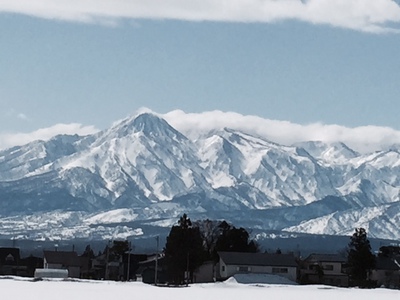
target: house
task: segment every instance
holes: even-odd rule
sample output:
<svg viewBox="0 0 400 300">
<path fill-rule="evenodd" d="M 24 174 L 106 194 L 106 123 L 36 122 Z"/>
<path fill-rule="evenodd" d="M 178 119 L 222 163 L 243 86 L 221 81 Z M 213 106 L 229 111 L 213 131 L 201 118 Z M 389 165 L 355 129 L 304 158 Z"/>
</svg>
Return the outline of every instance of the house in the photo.
<svg viewBox="0 0 400 300">
<path fill-rule="evenodd" d="M 258 253 L 228 252 L 218 252 L 219 256 L 219 260 L 217 278 L 223 280 L 228 278 L 236 274 L 247 273 L 272 274 L 284 277 L 294 282 L 297 280 L 297 275 L 298 265 L 293 254 L 280 254 Z"/>
<path fill-rule="evenodd" d="M 155 268 L 156 264 L 157 259 L 157 284 L 163 284 L 167 282 L 167 275 L 165 271 L 165 256 L 161 253 L 157 254 L 148 256 L 146 260 L 138 261 L 138 267 L 136 270 L 136 278 L 140 278 L 141 281 L 145 283 L 151 284 L 155 284 L 156 270 Z"/>
<path fill-rule="evenodd" d="M 84 261 L 88 258 L 79 257 L 75 251 L 44 251 L 43 264 L 43 269 L 64 269 L 68 270 L 68 277 L 79 278 L 81 277 L 81 273 L 88 264 Z"/>
<path fill-rule="evenodd" d="M 29 257 L 23 258 L 20 257 L 20 248 L 8 248 L 0 247 L 0 275 L 12 275 L 24 277 L 33 277 L 35 269 L 43 266 L 43 259 L 30 255 Z"/>
<path fill-rule="evenodd" d="M 20 258 L 20 250 L 17 248 L 0 248 L 0 275 L 18 275 L 18 269 Z"/>
<path fill-rule="evenodd" d="M 193 282 L 196 283 L 207 283 L 214 282 L 216 278 L 215 277 L 215 265 L 214 261 L 206 261 L 194 271 L 193 276 Z"/>
<path fill-rule="evenodd" d="M 139 267 L 140 262 L 144 261 L 148 259 L 148 255 L 146 254 L 142 254 L 126 253 L 123 259 L 126 271 L 125 273 L 128 281 L 131 280 L 137 280 L 137 271 Z M 128 273 L 129 270 L 129 275 Z"/>
<path fill-rule="evenodd" d="M 23 258 L 20 259 L 20 261 L 19 265 L 20 271 L 18 275 L 19 276 L 34 277 L 35 270 L 43 267 L 43 258 L 30 255 L 30 256 Z"/>
<path fill-rule="evenodd" d="M 91 260 L 91 266 L 92 278 L 95 279 L 106 279 L 106 265 L 107 257 L 105 253 L 103 254 L 101 254 L 95 257 Z"/>
<path fill-rule="evenodd" d="M 306 284 L 321 284 L 345 287 L 349 286 L 349 280 L 348 276 L 345 272 L 345 268 L 347 260 L 346 258 L 338 254 L 318 254 L 314 253 L 309 255 L 306 259 L 302 261 L 302 264 L 300 272 L 300 282 Z"/>
<path fill-rule="evenodd" d="M 370 277 L 371 280 L 376 282 L 377 286 L 382 286 L 390 288 L 400 288 L 400 256 L 377 256 L 376 261 L 375 267 L 372 271 Z"/>
</svg>

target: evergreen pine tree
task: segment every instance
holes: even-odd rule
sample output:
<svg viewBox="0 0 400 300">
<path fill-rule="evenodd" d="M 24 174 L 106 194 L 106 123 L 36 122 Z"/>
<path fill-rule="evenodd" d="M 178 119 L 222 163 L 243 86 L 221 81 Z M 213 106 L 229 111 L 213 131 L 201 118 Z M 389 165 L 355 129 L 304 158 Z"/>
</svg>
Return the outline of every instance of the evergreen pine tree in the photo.
<svg viewBox="0 0 400 300">
<path fill-rule="evenodd" d="M 190 279 L 193 280 L 193 272 L 202 264 L 204 257 L 204 253 L 203 242 L 199 228 L 193 226 L 191 221 L 185 213 L 180 219 L 177 226 L 172 227 L 165 246 L 165 257 L 167 265 L 167 270 L 170 281 L 175 284 L 183 284 L 185 280 L 185 272 L 188 271 L 190 275 Z"/>
<path fill-rule="evenodd" d="M 375 265 L 375 257 L 371 251 L 370 241 L 367 238 L 367 231 L 363 228 L 356 228 L 355 232 L 352 236 L 349 244 L 348 259 L 348 263 L 350 279 L 354 285 L 363 286 L 368 286 L 368 277 L 372 269 Z"/>
<path fill-rule="evenodd" d="M 82 255 L 80 256 L 84 257 L 88 257 L 89 259 L 93 259 L 95 256 L 94 251 L 92 250 L 90 245 L 87 245 L 85 248 L 85 249 Z"/>
</svg>

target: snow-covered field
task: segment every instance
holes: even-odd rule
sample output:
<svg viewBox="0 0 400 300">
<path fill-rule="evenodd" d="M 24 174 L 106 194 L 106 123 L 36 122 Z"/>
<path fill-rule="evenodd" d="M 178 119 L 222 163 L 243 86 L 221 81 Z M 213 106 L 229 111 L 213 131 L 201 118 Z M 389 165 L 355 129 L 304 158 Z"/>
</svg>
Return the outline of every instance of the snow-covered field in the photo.
<svg viewBox="0 0 400 300">
<path fill-rule="evenodd" d="M 137 282 L 124 283 L 101 281 L 39 281 L 35 282 L 20 278 L 0 278 L 1 299 L 10 300 L 14 299 L 53 300 L 77 300 L 82 299 L 91 300 L 133 299 L 148 300 L 161 299 L 182 300 L 211 300 L 215 299 L 222 300 L 266 299 L 283 300 L 299 299 L 310 300 L 351 300 L 358 299 L 369 300 L 400 299 L 400 290 L 376 289 L 371 290 L 361 289 L 349 289 L 321 286 L 261 285 L 240 284 L 232 280 L 222 283 L 198 284 L 187 287 L 175 288 L 157 287 Z"/>
</svg>

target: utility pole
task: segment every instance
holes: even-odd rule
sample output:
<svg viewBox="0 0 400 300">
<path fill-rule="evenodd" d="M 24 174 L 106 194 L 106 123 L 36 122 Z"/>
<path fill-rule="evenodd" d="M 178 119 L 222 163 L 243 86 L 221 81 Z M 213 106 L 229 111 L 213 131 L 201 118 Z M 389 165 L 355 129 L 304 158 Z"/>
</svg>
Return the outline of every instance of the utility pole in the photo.
<svg viewBox="0 0 400 300">
<path fill-rule="evenodd" d="M 186 274 L 186 286 L 188 286 L 189 280 L 189 250 L 187 253 L 187 259 Z"/>
<path fill-rule="evenodd" d="M 130 281 L 130 264 L 131 248 L 131 243 L 129 240 L 128 253 L 128 259 L 127 274 L 127 281 Z"/>
<path fill-rule="evenodd" d="M 107 244 L 106 260 L 105 273 L 105 280 L 108 280 L 109 278 L 109 251 L 110 241 L 108 241 Z"/>
<path fill-rule="evenodd" d="M 157 287 L 158 277 L 158 259 L 159 243 L 159 236 L 156 236 L 156 251 L 155 268 L 155 284 Z"/>
</svg>

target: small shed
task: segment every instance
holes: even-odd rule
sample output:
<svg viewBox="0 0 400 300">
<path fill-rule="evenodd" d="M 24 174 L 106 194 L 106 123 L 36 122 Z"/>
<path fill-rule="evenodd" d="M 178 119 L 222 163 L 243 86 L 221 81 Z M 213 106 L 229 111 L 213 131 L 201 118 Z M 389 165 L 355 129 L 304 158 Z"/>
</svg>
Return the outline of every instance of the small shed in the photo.
<svg viewBox="0 0 400 300">
<path fill-rule="evenodd" d="M 68 278 L 68 270 L 64 269 L 36 269 L 34 275 L 34 276 L 36 279 L 47 278 L 58 278 L 63 279 Z"/>
</svg>

